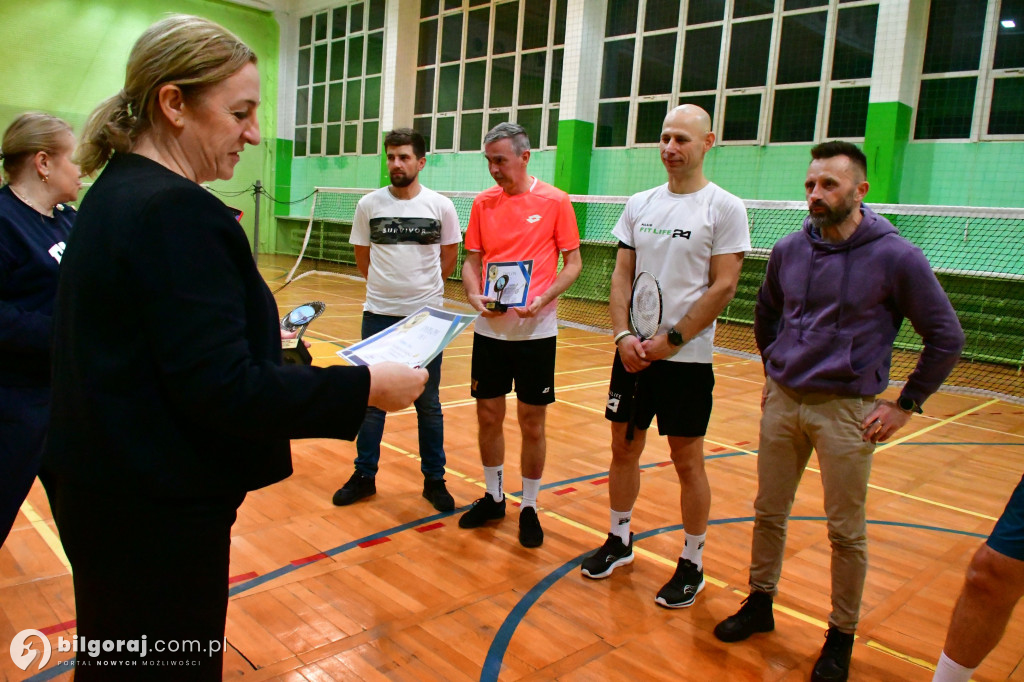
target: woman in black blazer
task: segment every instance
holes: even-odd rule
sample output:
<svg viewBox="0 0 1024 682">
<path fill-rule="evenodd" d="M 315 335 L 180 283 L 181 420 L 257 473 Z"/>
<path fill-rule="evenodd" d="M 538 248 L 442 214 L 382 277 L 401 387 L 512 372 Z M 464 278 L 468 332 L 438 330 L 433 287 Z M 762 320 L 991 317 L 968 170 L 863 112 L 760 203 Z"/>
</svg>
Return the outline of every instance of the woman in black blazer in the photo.
<svg viewBox="0 0 1024 682">
<path fill-rule="evenodd" d="M 422 391 L 428 373 L 392 364 L 368 368 L 281 366 L 281 339 L 274 299 L 255 268 L 246 237 L 230 210 L 198 183 L 230 178 L 245 144 L 258 145 L 259 76 L 253 51 L 222 27 L 200 18 L 176 15 L 149 27 L 129 56 L 124 89 L 101 105 L 89 118 L 78 155 L 84 174 L 106 167 L 83 201 L 74 233 L 65 251 L 57 300 L 52 421 L 41 474 L 74 575 L 78 636 L 93 640 L 136 642 L 136 650 L 77 652 L 76 679 L 221 679 L 231 527 L 246 492 L 283 479 L 291 473 L 289 438 L 356 436 L 367 403 L 392 411 L 409 405 Z M 199 641 L 193 652 L 159 652 L 160 641 Z"/>
</svg>

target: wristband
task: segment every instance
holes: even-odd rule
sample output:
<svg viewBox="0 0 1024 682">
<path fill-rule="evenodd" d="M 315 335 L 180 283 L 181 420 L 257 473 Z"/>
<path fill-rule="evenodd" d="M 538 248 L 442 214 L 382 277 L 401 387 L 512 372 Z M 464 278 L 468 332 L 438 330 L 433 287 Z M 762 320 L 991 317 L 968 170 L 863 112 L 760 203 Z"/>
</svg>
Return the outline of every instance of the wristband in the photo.
<svg viewBox="0 0 1024 682">
<path fill-rule="evenodd" d="M 629 330 L 625 330 L 615 335 L 613 342 L 617 346 L 618 342 L 627 336 L 633 336 L 632 332 Z"/>
</svg>

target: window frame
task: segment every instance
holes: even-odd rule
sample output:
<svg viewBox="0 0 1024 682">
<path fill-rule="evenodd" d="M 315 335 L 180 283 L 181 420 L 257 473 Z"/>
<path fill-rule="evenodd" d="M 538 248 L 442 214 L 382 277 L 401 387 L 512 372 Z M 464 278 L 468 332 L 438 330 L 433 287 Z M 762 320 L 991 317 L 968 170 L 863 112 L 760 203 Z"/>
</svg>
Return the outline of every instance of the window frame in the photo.
<svg viewBox="0 0 1024 682">
<path fill-rule="evenodd" d="M 556 145 L 548 144 L 550 138 L 549 127 L 554 119 L 556 127 L 558 118 L 551 113 L 560 108 L 560 101 L 551 101 L 551 86 L 556 52 L 561 51 L 563 70 L 565 43 L 555 43 L 560 2 L 554 0 L 548 3 L 547 39 L 543 47 L 523 49 L 523 37 L 527 0 L 491 0 L 470 5 L 469 0 L 462 0 L 458 7 L 445 9 L 443 2 L 439 3 L 437 13 L 417 19 L 418 35 L 424 22 L 436 21 L 437 33 L 435 37 L 433 62 L 425 65 L 416 64 L 414 82 L 418 84 L 421 72 L 432 69 L 434 86 L 431 95 L 430 113 L 413 113 L 414 127 L 429 119 L 428 151 L 432 153 L 463 153 L 482 150 L 483 139 L 494 118 L 518 122 L 520 110 L 537 110 L 541 111 L 540 130 L 536 140 L 531 138 L 531 150 L 554 149 Z M 519 106 L 523 57 L 541 53 L 545 56 L 541 103 Z M 493 51 L 497 11 L 499 7 L 514 2 L 518 3 L 515 50 L 495 55 Z M 511 101 L 507 106 L 490 106 L 492 78 L 495 60 L 513 58 L 513 77 Z M 469 31 L 469 13 L 485 9 L 489 9 L 486 52 L 481 56 L 466 58 Z M 444 18 L 458 14 L 462 14 L 459 60 L 442 61 L 442 46 L 444 35 Z M 482 107 L 464 108 L 465 84 L 468 64 L 485 63 L 483 78 Z M 439 110 L 441 69 L 458 65 L 459 71 L 455 109 Z M 463 117 L 476 114 L 481 116 L 480 145 L 474 149 L 462 149 Z M 438 122 L 442 119 L 453 118 L 451 146 L 438 147 Z"/>
<path fill-rule="evenodd" d="M 715 145 L 728 146 L 809 145 L 829 139 L 828 130 L 831 115 L 833 90 L 871 87 L 871 77 L 833 79 L 831 75 L 841 11 L 858 7 L 879 6 L 880 0 L 831 0 L 820 6 L 789 10 L 784 9 L 785 0 L 776 0 L 771 12 L 733 19 L 734 0 L 726 0 L 722 19 L 686 25 L 688 2 L 680 2 L 678 24 L 675 28 L 644 31 L 644 25 L 648 4 L 659 0 L 638 0 L 635 31 L 602 37 L 602 53 L 601 82 L 604 82 L 605 46 L 610 42 L 632 39 L 635 45 L 631 88 L 628 96 L 597 97 L 596 107 L 599 112 L 602 103 L 629 102 L 629 110 L 625 144 L 598 145 L 599 121 L 595 121 L 594 148 L 613 149 L 657 147 L 659 142 L 636 142 L 639 104 L 664 100 L 671 107 L 694 97 L 715 96 L 715 109 L 712 115 L 712 129 L 718 133 Z M 826 14 L 821 70 L 817 81 L 777 84 L 784 18 L 822 12 Z M 767 20 L 772 21 L 764 85 L 728 88 L 727 84 L 729 59 L 734 26 Z M 819 89 L 812 140 L 771 142 L 772 120 L 775 110 L 775 93 L 782 90 L 808 89 L 812 87 Z M 721 27 L 717 83 L 715 90 L 681 91 L 681 77 L 688 30 Z M 676 43 L 671 92 L 653 95 L 638 95 L 641 74 L 643 47 L 646 38 L 675 32 Z M 745 95 L 761 95 L 756 139 L 724 140 L 728 97 Z M 855 142 L 864 142 L 862 136 L 841 138 Z M 875 36 L 877 42 L 878 26 L 876 14 Z M 872 60 L 872 71 L 878 67 Z"/>
<path fill-rule="evenodd" d="M 1008 134 L 991 134 L 987 132 L 990 122 L 996 80 L 1024 77 L 1024 66 L 996 69 L 994 65 L 1000 19 L 1001 3 L 997 0 L 986 0 L 986 11 L 979 54 L 979 68 L 970 70 L 935 73 L 924 73 L 922 68 L 919 85 L 916 91 L 913 106 L 914 115 L 910 143 L 949 143 L 1007 141 L 1024 141 L 1024 132 Z M 976 79 L 969 137 L 929 138 L 918 138 L 918 115 L 922 88 L 921 83 L 928 81 L 972 77 Z"/>
<path fill-rule="evenodd" d="M 293 139 L 297 144 L 302 130 L 303 154 L 292 154 L 296 157 L 370 156 L 381 153 L 381 128 L 384 87 L 384 60 L 388 38 L 386 24 L 371 29 L 371 3 L 378 1 L 383 3 L 385 18 L 388 0 L 350 0 L 302 14 L 295 19 L 297 30 L 297 54 L 295 92 L 296 119 L 293 123 Z M 381 65 L 378 73 L 367 74 L 370 38 L 378 33 L 381 40 Z M 377 118 L 366 117 L 367 81 L 375 78 L 379 81 Z M 349 46 L 353 37 L 363 39 L 359 76 L 350 77 Z M 358 117 L 350 120 L 346 115 L 350 94 L 350 83 L 359 82 Z M 330 120 L 331 87 L 343 87 L 339 120 Z M 313 93 L 318 86 L 324 88 L 322 122 L 312 123 L 315 98 Z M 325 47 L 325 81 L 316 81 L 316 47 Z M 336 45 L 342 45 L 345 53 L 341 66 L 341 72 L 336 79 L 331 71 Z M 366 151 L 364 135 L 368 124 L 377 126 L 375 151 Z M 333 154 L 328 147 L 328 130 L 336 125 L 339 131 L 338 152 Z M 308 80 L 305 84 L 299 83 L 303 50 L 309 50 Z M 352 9 L 356 5 L 362 5 L 362 27 L 356 30 L 351 29 Z M 354 151 L 345 151 L 346 130 L 354 126 L 356 131 Z M 344 31 L 339 37 L 334 35 L 336 12 L 344 10 Z M 298 105 L 304 90 L 306 97 L 305 123 L 299 124 Z M 305 19 L 311 21 L 310 42 L 303 46 L 302 23 Z M 322 40 L 317 38 L 317 18 L 325 16 L 326 34 Z M 320 148 L 314 152 L 310 147 L 314 129 L 320 130 Z"/>
</svg>

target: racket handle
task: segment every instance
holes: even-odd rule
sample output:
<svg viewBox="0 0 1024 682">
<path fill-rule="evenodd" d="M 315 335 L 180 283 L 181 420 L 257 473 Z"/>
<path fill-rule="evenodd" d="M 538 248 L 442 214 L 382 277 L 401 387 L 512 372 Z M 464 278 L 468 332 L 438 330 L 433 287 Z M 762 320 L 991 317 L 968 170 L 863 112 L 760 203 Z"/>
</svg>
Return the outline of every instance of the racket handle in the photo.
<svg viewBox="0 0 1024 682">
<path fill-rule="evenodd" d="M 635 418 L 639 378 L 638 374 L 634 380 L 634 384 L 633 388 L 626 433 L 626 438 L 627 442 L 631 442 L 634 440 L 635 432 Z"/>
</svg>

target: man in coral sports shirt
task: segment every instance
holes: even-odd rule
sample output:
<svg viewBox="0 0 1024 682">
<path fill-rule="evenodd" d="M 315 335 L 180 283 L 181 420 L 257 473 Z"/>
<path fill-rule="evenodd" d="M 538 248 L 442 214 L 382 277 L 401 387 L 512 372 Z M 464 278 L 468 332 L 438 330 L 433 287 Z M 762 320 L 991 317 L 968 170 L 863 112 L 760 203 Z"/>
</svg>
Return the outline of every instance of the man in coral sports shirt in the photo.
<svg viewBox="0 0 1024 682">
<path fill-rule="evenodd" d="M 479 194 L 474 201 L 464 243 L 467 253 L 463 267 L 463 283 L 470 302 L 481 314 L 475 325 L 471 375 L 473 397 L 477 398 L 478 435 L 487 491 L 458 521 L 461 528 L 475 528 L 504 517 L 506 504 L 503 490 L 505 447 L 503 429 L 507 395 L 515 384 L 518 420 L 522 436 L 521 469 L 523 488 L 518 537 L 523 547 L 537 547 L 543 543 L 543 533 L 537 514 L 537 499 L 546 456 L 545 418 L 547 405 L 554 402 L 554 373 L 557 329 L 556 300 L 578 277 L 582 268 L 578 227 L 568 194 L 529 175 L 530 143 L 524 127 L 504 122 L 490 130 L 483 141 L 489 170 L 497 185 Z M 485 307 L 494 297 L 484 295 L 484 277 L 491 263 L 532 262 L 526 305 L 501 312 Z M 557 270 L 560 254 L 564 265 Z"/>
</svg>

